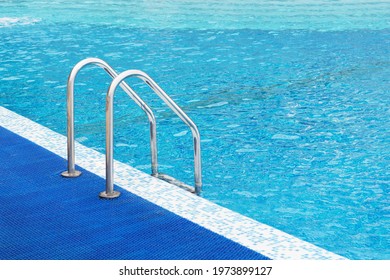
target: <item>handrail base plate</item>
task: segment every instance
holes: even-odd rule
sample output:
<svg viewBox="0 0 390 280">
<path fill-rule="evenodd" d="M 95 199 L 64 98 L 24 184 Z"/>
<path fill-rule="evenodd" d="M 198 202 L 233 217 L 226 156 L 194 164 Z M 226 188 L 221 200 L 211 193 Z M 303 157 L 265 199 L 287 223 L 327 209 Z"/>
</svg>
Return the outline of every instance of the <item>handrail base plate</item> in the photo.
<svg viewBox="0 0 390 280">
<path fill-rule="evenodd" d="M 105 191 L 99 193 L 99 197 L 103 199 L 113 199 L 119 197 L 121 193 L 117 191 L 114 191 L 110 193 L 108 193 Z"/>
<path fill-rule="evenodd" d="M 75 170 L 74 172 L 70 172 L 67 170 L 63 172 L 62 171 L 61 176 L 67 178 L 72 178 L 79 177 L 82 173 L 81 171 Z"/>
</svg>

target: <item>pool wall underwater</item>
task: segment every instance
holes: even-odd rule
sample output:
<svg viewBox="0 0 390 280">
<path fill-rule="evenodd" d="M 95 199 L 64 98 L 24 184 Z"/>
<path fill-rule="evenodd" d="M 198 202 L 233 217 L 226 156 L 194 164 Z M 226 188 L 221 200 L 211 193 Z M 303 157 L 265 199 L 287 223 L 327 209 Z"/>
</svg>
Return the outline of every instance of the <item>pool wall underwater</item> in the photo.
<svg viewBox="0 0 390 280">
<path fill-rule="evenodd" d="M 303 260 L 340 260 L 345 258 L 266 225 L 234 212 L 158 179 L 127 165 L 115 160 L 115 184 L 133 194 L 192 222 L 202 227 L 263 255 L 271 259 L 280 260 L 298 259 Z M 0 126 L 29 140 L 66 160 L 66 137 L 9 110 L 0 106 Z M 76 142 L 76 164 L 81 167 L 103 178 L 105 177 L 105 155 L 86 147 Z M 90 195 L 99 199 L 97 193 L 91 193 Z M 104 184 L 100 187 L 104 191 Z"/>
</svg>

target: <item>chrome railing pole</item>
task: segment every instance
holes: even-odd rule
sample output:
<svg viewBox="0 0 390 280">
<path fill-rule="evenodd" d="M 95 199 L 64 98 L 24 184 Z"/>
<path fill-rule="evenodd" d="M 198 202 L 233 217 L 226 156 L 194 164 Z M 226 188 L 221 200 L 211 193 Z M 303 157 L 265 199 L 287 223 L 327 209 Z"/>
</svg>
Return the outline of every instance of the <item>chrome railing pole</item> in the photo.
<svg viewBox="0 0 390 280">
<path fill-rule="evenodd" d="M 121 74 L 115 78 L 110 85 L 106 97 L 106 187 L 105 191 L 100 192 L 99 195 L 102 198 L 114 198 L 119 196 L 121 193 L 114 191 L 114 167 L 113 162 L 114 164 L 113 153 L 113 99 L 116 88 L 123 79 Z"/>
<path fill-rule="evenodd" d="M 158 174 L 157 148 L 156 131 L 156 122 L 154 119 L 153 121 L 149 120 L 150 132 L 150 141 L 151 157 L 152 167 L 151 165 L 152 172 L 151 176 L 157 176 Z"/>
<path fill-rule="evenodd" d="M 72 70 L 68 78 L 67 85 L 67 157 L 68 161 L 67 166 L 67 170 L 61 173 L 61 176 L 71 178 L 81 176 L 81 172 L 75 169 L 75 159 L 74 126 L 74 81 L 77 74 L 80 70 L 82 68 L 86 65 L 83 60 L 77 64 Z"/>
<path fill-rule="evenodd" d="M 107 63 L 100 59 L 96 58 L 87 58 L 76 64 L 69 75 L 67 85 L 67 153 L 68 163 L 67 170 L 61 173 L 62 176 L 67 177 L 77 177 L 82 173 L 75 169 L 75 153 L 74 120 L 74 81 L 79 71 L 88 64 L 94 64 L 104 69 L 113 79 L 119 75 L 107 64 Z M 136 103 L 147 115 L 150 123 L 150 135 L 152 175 L 156 175 L 158 172 L 157 146 L 156 135 L 156 122 L 154 114 L 148 105 L 125 83 L 119 84 L 122 88 Z"/>
<path fill-rule="evenodd" d="M 113 147 L 113 94 L 118 84 L 116 84 L 114 90 L 112 90 L 112 86 L 116 80 L 115 78 L 112 83 L 106 96 L 106 190 L 99 193 L 100 198 L 115 198 L 120 196 L 120 192 L 114 190 L 114 170 Z"/>
<path fill-rule="evenodd" d="M 193 137 L 194 149 L 194 163 L 195 169 L 194 173 L 195 181 L 195 192 L 196 194 L 200 194 L 202 189 L 201 160 L 200 136 L 199 132 L 196 126 L 194 127 L 197 129 L 191 129 Z"/>
</svg>

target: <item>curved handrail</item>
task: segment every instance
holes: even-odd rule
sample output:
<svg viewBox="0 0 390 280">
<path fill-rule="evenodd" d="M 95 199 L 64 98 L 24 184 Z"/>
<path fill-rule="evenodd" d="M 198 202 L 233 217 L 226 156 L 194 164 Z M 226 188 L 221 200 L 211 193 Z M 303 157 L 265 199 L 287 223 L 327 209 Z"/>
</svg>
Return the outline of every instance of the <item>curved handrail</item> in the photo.
<svg viewBox="0 0 390 280">
<path fill-rule="evenodd" d="M 87 58 L 76 64 L 69 75 L 67 85 L 67 147 L 68 169 L 60 174 L 65 177 L 77 177 L 82 173 L 75 169 L 75 161 L 74 116 L 74 83 L 76 76 L 81 69 L 87 65 L 94 64 L 102 68 L 114 79 L 119 75 L 103 60 L 96 58 Z M 120 84 L 122 88 L 148 116 L 150 128 L 150 138 L 152 169 L 152 175 L 156 175 L 158 167 L 157 160 L 156 122 L 155 117 L 150 107 L 124 82 Z"/>
<path fill-rule="evenodd" d="M 106 191 L 100 194 L 103 198 L 115 193 L 113 189 L 113 179 L 114 175 L 113 168 L 113 100 L 115 91 L 118 85 L 122 83 L 125 78 L 132 77 L 138 77 L 146 83 L 189 127 L 192 133 L 194 146 L 194 165 L 195 169 L 194 173 L 195 181 L 195 194 L 200 194 L 202 185 L 201 170 L 200 137 L 200 134 L 196 125 L 166 93 L 144 72 L 137 70 L 127 70 L 118 75 L 112 82 L 108 90 L 106 97 Z"/>
</svg>

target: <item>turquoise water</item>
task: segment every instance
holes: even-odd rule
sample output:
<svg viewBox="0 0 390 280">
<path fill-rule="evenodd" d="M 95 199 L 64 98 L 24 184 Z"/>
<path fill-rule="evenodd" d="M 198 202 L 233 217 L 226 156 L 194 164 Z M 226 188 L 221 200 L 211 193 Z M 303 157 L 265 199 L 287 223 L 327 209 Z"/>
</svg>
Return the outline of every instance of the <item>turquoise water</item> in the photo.
<svg viewBox="0 0 390 280">
<path fill-rule="evenodd" d="M 71 69 L 78 61 L 87 57 L 100 57 L 118 70 L 137 69 L 145 71 L 159 83 L 198 125 L 202 138 L 204 197 L 229 208 L 349 258 L 358 259 L 390 259 L 389 159 L 390 155 L 389 107 L 390 63 L 390 4 L 386 1 L 236 1 L 214 1 L 107 1 L 0 1 L 0 104 L 65 135 L 65 103 L 66 79 Z M 189 183 L 193 181 L 191 137 L 186 127 L 142 85 L 130 78 L 130 82 L 157 112 L 159 157 L 161 170 Z M 91 67 L 83 70 L 76 80 L 76 138 L 84 144 L 104 152 L 104 96 L 110 81 L 100 69 Z M 149 173 L 150 167 L 147 119 L 141 110 L 135 107 L 123 92 L 117 91 L 115 109 L 115 157 Z"/>
<path fill-rule="evenodd" d="M 124 25 L 128 27 L 141 28 L 157 28 L 224 29 L 284 30 L 289 29 L 322 30 L 380 29 L 389 28 L 389 2 L 385 0 L 372 1 L 368 0 L 268 0 L 229 0 L 225 1 L 215 0 L 174 0 L 166 1 L 152 0 L 146 1 L 126 0 L 76 1 L 54 0 L 18 1 L 0 0 L 3 17 L 20 17 L 24 23 L 27 18 L 59 23 L 72 22 L 90 24 Z"/>
</svg>

